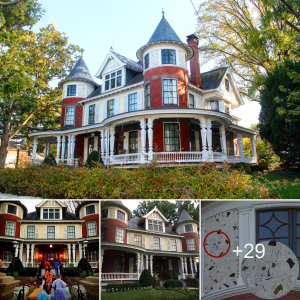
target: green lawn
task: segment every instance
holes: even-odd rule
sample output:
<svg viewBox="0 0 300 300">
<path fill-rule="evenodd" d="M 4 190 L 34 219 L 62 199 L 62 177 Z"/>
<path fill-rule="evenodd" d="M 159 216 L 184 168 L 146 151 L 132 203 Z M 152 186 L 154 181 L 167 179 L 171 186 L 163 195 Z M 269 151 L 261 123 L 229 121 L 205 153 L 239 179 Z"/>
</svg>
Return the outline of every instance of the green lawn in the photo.
<svg viewBox="0 0 300 300">
<path fill-rule="evenodd" d="M 153 300 L 166 299 L 166 297 L 170 298 L 185 299 L 188 297 L 178 292 L 167 290 L 151 290 L 149 291 L 135 291 L 123 292 L 105 293 L 101 293 L 101 299 L 104 300 L 113 300 L 117 299 L 124 300 Z"/>
<path fill-rule="evenodd" d="M 254 178 L 258 178 L 262 182 L 266 182 L 265 180 L 272 182 L 266 185 L 270 187 L 274 184 L 274 186 L 278 191 L 280 194 L 280 198 L 283 199 L 300 199 L 300 186 L 299 184 L 295 185 L 291 184 L 296 181 L 294 180 L 299 180 L 300 178 L 300 174 L 297 172 L 286 172 L 274 171 L 262 176 L 257 174 L 252 174 L 250 175 Z M 273 182 L 280 181 L 280 183 L 275 183 Z"/>
</svg>

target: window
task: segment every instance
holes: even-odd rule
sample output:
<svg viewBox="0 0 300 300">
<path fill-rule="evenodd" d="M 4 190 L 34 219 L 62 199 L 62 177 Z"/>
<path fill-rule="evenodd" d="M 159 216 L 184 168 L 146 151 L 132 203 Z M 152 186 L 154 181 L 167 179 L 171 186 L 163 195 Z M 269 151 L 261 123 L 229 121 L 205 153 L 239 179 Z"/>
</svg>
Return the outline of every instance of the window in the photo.
<svg viewBox="0 0 300 300">
<path fill-rule="evenodd" d="M 43 209 L 43 219 L 60 219 L 60 210 L 58 209 Z"/>
<path fill-rule="evenodd" d="M 124 230 L 119 228 L 116 228 L 116 242 L 119 243 L 124 243 Z"/>
<path fill-rule="evenodd" d="M 95 213 L 95 206 L 94 205 L 90 205 L 86 207 L 86 215 L 93 214 Z"/>
<path fill-rule="evenodd" d="M 177 85 L 177 80 L 175 79 L 163 79 L 163 103 L 164 105 L 169 104 L 175 105 L 178 104 L 178 100 Z"/>
<path fill-rule="evenodd" d="M 121 255 L 115 255 L 114 271 L 114 273 L 123 273 L 123 256 Z"/>
<path fill-rule="evenodd" d="M 163 226 L 162 222 L 149 220 L 148 223 L 148 229 L 151 230 L 159 231 L 163 232 Z"/>
<path fill-rule="evenodd" d="M 89 137 L 88 140 L 88 150 L 87 148 L 88 157 L 94 150 L 94 137 Z"/>
<path fill-rule="evenodd" d="M 98 251 L 96 250 L 90 250 L 89 253 L 89 260 L 92 262 L 97 262 L 98 260 Z"/>
<path fill-rule="evenodd" d="M 227 134 L 226 137 L 227 153 L 229 155 L 234 155 L 233 143 L 231 134 Z"/>
<path fill-rule="evenodd" d="M 194 130 L 190 130 L 190 151 L 196 151 L 196 135 Z"/>
<path fill-rule="evenodd" d="M 137 109 L 137 93 L 132 93 L 134 94 L 129 94 L 128 99 L 128 103 L 129 111 L 136 111 Z"/>
<path fill-rule="evenodd" d="M 106 241 L 106 237 L 107 227 L 101 227 L 101 241 Z"/>
<path fill-rule="evenodd" d="M 222 152 L 221 145 L 221 139 L 220 132 L 218 128 L 213 128 L 212 132 L 213 134 L 213 151 L 216 152 Z"/>
<path fill-rule="evenodd" d="M 95 122 L 95 104 L 91 105 L 89 107 L 89 124 L 94 124 Z"/>
<path fill-rule="evenodd" d="M 194 238 L 187 238 L 186 240 L 187 246 L 187 250 L 190 251 L 196 251 L 195 247 L 195 243 Z"/>
<path fill-rule="evenodd" d="M 230 84 L 229 79 L 225 78 L 225 87 L 228 92 L 230 92 Z"/>
<path fill-rule="evenodd" d="M 176 51 L 174 50 L 162 50 L 162 64 L 176 64 Z"/>
<path fill-rule="evenodd" d="M 185 227 L 185 232 L 193 232 L 193 228 L 192 224 L 186 224 Z"/>
<path fill-rule="evenodd" d="M 154 237 L 153 238 L 153 250 L 160 250 L 160 238 Z"/>
<path fill-rule="evenodd" d="M 75 226 L 67 226 L 67 238 L 70 239 L 75 239 Z"/>
<path fill-rule="evenodd" d="M 104 209 L 106 210 L 101 210 L 101 219 L 109 217 L 108 216 L 108 209 Z"/>
<path fill-rule="evenodd" d="M 176 240 L 175 239 L 171 239 L 170 241 L 171 251 L 175 251 L 176 253 L 177 249 L 176 244 Z"/>
<path fill-rule="evenodd" d="M 15 235 L 15 225 L 17 225 L 13 222 L 7 221 L 6 223 L 6 227 L 5 234 L 6 236 L 10 236 L 14 237 Z"/>
<path fill-rule="evenodd" d="M 129 153 L 138 153 L 138 131 L 132 131 L 130 132 L 129 133 Z"/>
<path fill-rule="evenodd" d="M 178 264 L 178 260 L 172 260 L 172 270 L 168 272 L 170 272 L 170 277 L 178 277 L 179 269 Z"/>
<path fill-rule="evenodd" d="M 178 131 L 179 129 L 179 124 L 177 123 L 165 123 L 164 126 L 164 138 L 165 148 L 165 152 L 170 152 L 179 151 L 180 149 L 180 143 Z"/>
<path fill-rule="evenodd" d="M 229 104 L 225 103 L 225 113 L 229 114 Z"/>
<path fill-rule="evenodd" d="M 90 222 L 88 223 L 87 224 L 87 233 L 88 237 L 92 236 L 96 236 L 97 234 L 96 226 L 96 222 Z"/>
<path fill-rule="evenodd" d="M 74 126 L 75 112 L 75 107 L 66 107 L 65 112 L 65 125 L 68 126 Z"/>
<path fill-rule="evenodd" d="M 34 239 L 35 237 L 35 226 L 27 226 L 27 238 L 30 239 Z"/>
<path fill-rule="evenodd" d="M 142 237 L 143 236 L 139 235 L 134 234 L 134 244 L 135 246 L 142 247 Z"/>
<path fill-rule="evenodd" d="M 47 226 L 47 239 L 55 239 L 55 226 Z"/>
<path fill-rule="evenodd" d="M 8 204 L 7 213 L 16 215 L 17 207 L 13 205 Z"/>
<path fill-rule="evenodd" d="M 124 213 L 121 211 L 117 210 L 117 219 L 125 222 L 125 213 Z"/>
<path fill-rule="evenodd" d="M 211 110 L 215 111 L 219 111 L 219 102 L 217 101 L 210 101 Z"/>
<path fill-rule="evenodd" d="M 145 63 L 145 69 L 148 69 L 149 67 L 149 52 L 145 57 L 144 59 Z"/>
<path fill-rule="evenodd" d="M 113 72 L 107 75 L 105 75 L 105 91 L 109 90 L 110 89 L 114 89 L 112 88 L 118 87 L 122 85 L 122 70 L 118 70 L 117 72 Z"/>
<path fill-rule="evenodd" d="M 3 257 L 4 262 L 11 262 L 13 258 L 14 248 L 11 248 L 5 247 L 4 252 L 4 259 Z"/>
<path fill-rule="evenodd" d="M 145 86 L 145 108 L 150 108 L 151 106 L 151 102 L 150 87 L 150 82 L 148 82 Z"/>
<path fill-rule="evenodd" d="M 76 96 L 76 85 L 68 85 L 67 88 L 67 96 Z"/>
<path fill-rule="evenodd" d="M 189 95 L 189 108 L 195 108 L 194 95 L 190 94 Z"/>
<path fill-rule="evenodd" d="M 114 110 L 115 100 L 113 99 L 109 100 L 107 102 L 107 117 L 115 116 L 114 115 Z"/>
</svg>

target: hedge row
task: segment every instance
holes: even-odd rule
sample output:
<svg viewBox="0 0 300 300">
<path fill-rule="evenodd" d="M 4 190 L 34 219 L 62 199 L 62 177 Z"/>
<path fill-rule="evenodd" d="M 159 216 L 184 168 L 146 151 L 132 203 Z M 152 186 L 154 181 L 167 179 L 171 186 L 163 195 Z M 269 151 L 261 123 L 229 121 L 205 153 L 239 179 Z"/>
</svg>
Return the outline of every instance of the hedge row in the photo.
<svg viewBox="0 0 300 300">
<path fill-rule="evenodd" d="M 248 199 L 269 198 L 270 194 L 265 184 L 253 179 L 243 171 L 230 169 L 226 167 L 221 170 L 217 169 L 215 164 L 182 166 L 169 168 L 165 167 L 159 167 L 155 164 L 145 167 L 134 169 L 97 168 L 91 169 L 85 167 L 77 169 L 63 165 L 49 166 L 43 164 L 28 166 L 24 168 L 12 169 L 0 169 L 0 192 L 18 195 L 25 195 L 53 199 L 151 199 L 155 198 L 178 199 L 188 198 L 193 199 L 239 199 L 244 198 Z"/>
<path fill-rule="evenodd" d="M 116 289 L 120 290 L 121 289 L 128 288 L 132 288 L 130 289 L 134 288 L 136 289 L 141 287 L 141 285 L 138 281 L 137 283 L 121 283 L 119 284 L 115 283 L 111 283 L 106 285 L 106 290 Z"/>
</svg>

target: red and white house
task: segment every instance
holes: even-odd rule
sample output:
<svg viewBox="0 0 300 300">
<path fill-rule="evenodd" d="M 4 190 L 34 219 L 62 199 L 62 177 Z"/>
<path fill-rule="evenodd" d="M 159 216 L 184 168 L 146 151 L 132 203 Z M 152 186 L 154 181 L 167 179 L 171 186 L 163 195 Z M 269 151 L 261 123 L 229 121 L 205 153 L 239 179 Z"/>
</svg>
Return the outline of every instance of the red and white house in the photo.
<svg viewBox="0 0 300 300">
<path fill-rule="evenodd" d="M 183 210 L 178 220 L 177 224 L 172 225 L 171 223 L 156 207 L 140 218 L 136 217 L 132 218 L 131 212 L 121 201 L 117 200 L 108 202 L 106 206 L 101 209 L 101 278 L 102 285 L 112 282 L 129 281 L 137 281 L 144 269 L 147 269 L 161 281 L 172 278 L 186 279 L 188 275 L 194 278 L 198 269 L 199 255 L 199 237 L 198 230 L 199 222 L 193 219 L 187 212 Z"/>
<path fill-rule="evenodd" d="M 244 104 L 229 67 L 224 67 L 200 74 L 198 39 L 194 34 L 187 36 L 187 43 L 182 42 L 165 18 L 163 17 L 147 44 L 137 50 L 137 62 L 120 55 L 111 49 L 97 72 L 96 77 L 102 80 L 102 85 L 96 84 L 82 57 L 77 63 L 67 78 L 61 81 L 59 85 L 63 88 L 63 100 L 61 118 L 61 129 L 53 131 L 37 132 L 30 135 L 34 140 L 33 158 L 35 160 L 38 140 L 45 143 L 45 155 L 49 150 L 50 143 L 57 143 L 57 161 L 63 161 L 73 165 L 79 157 L 85 160 L 93 150 L 99 151 L 105 164 L 119 166 L 146 163 L 155 159 L 160 163 L 185 163 L 209 161 L 234 163 L 239 162 L 256 163 L 255 131 L 239 126 L 240 119 L 232 114 L 233 110 Z M 252 157 L 244 157 L 242 137 L 249 137 L 252 141 Z M 187 66 L 188 60 L 190 64 L 190 75 Z"/>
</svg>

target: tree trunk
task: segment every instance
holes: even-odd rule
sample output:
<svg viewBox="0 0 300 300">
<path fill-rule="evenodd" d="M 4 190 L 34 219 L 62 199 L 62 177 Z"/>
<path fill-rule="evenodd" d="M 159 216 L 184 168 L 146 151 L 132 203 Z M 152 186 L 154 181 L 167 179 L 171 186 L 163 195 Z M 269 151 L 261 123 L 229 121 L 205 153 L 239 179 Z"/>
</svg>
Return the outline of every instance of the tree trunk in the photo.
<svg viewBox="0 0 300 300">
<path fill-rule="evenodd" d="M 0 168 L 5 168 L 5 164 L 8 151 L 7 148 L 8 148 L 9 140 L 9 121 L 3 121 L 3 133 L 1 138 L 0 153 Z"/>
</svg>

